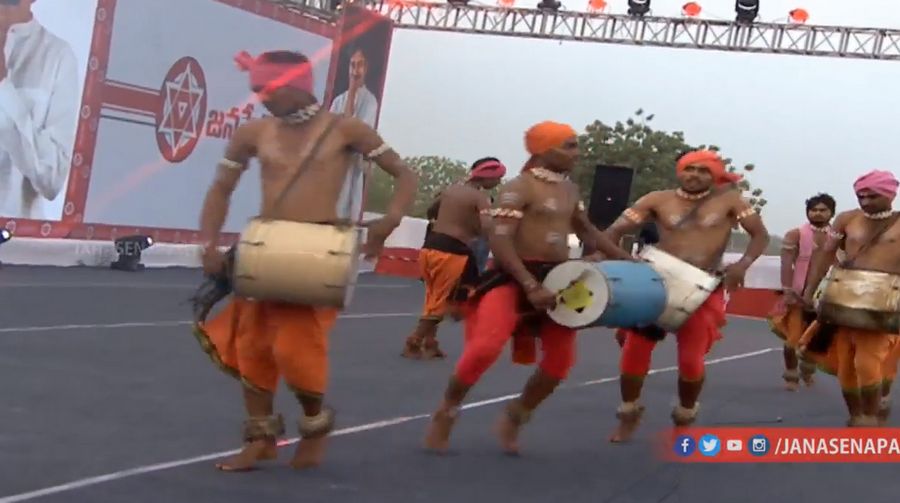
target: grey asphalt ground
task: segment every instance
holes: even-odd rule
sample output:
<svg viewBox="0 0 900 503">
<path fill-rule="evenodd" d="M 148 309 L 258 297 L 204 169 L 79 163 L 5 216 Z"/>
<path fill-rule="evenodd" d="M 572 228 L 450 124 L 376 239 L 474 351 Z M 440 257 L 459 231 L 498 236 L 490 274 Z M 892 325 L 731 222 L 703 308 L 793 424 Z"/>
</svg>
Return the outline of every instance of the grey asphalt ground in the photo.
<svg viewBox="0 0 900 503">
<path fill-rule="evenodd" d="M 243 412 L 237 383 L 214 368 L 189 333 L 187 299 L 199 281 L 199 271 L 176 269 L 129 273 L 96 269 L 0 268 L 0 503 L 27 501 L 80 503 L 277 502 L 469 502 L 712 503 L 818 501 L 894 502 L 900 492 L 896 465 L 677 465 L 658 461 L 653 440 L 656 433 L 668 427 L 676 374 L 669 369 L 649 377 L 644 394 L 648 417 L 631 445 L 610 445 L 605 439 L 613 427 L 619 389 L 616 378 L 619 349 L 608 330 L 588 330 L 579 335 L 579 361 L 569 381 L 541 408 L 523 434 L 523 457 L 513 458 L 500 454 L 491 431 L 503 401 L 486 402 L 465 411 L 452 438 L 454 453 L 443 457 L 426 454 L 420 448 L 428 414 L 437 403 L 461 348 L 461 326 L 445 325 L 440 334 L 449 359 L 437 362 L 410 362 L 398 356 L 421 305 L 422 287 L 417 281 L 364 275 L 354 303 L 332 334 L 332 374 L 328 401 L 337 409 L 340 432 L 331 441 L 325 466 L 299 474 L 285 467 L 294 445 L 282 447 L 280 460 L 252 473 L 224 474 L 213 469 L 217 454 L 237 448 Z M 737 357 L 710 365 L 699 425 L 771 426 L 776 417 L 784 417 L 783 426 L 840 426 L 846 418 L 835 379 L 820 374 L 817 386 L 794 394 L 782 390 L 780 344 L 759 320 L 733 319 L 709 358 Z M 510 364 L 507 353 L 474 390 L 469 402 L 480 402 L 518 392 L 532 369 Z M 653 368 L 664 369 L 675 364 L 674 342 L 667 339 L 654 355 Z M 298 407 L 286 392 L 277 401 L 294 438 Z"/>
</svg>

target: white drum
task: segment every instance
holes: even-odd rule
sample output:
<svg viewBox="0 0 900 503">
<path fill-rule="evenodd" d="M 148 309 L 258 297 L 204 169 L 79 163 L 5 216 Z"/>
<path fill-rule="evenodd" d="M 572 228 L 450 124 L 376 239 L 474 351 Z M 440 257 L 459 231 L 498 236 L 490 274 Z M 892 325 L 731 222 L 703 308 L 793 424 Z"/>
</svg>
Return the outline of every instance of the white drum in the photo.
<svg viewBox="0 0 900 503">
<path fill-rule="evenodd" d="M 313 306 L 344 308 L 351 302 L 358 271 L 362 229 L 351 225 L 339 226 L 256 218 L 251 221 L 242 233 L 236 250 L 233 281 L 235 294 L 259 300 L 276 301 Z"/>
<path fill-rule="evenodd" d="M 676 332 L 693 313 L 706 302 L 709 297 L 719 286 L 721 282 L 721 278 L 708 273 L 657 248 L 649 245 L 644 247 L 638 256 L 646 261 L 662 276 L 666 286 L 667 296 L 667 302 L 665 310 L 656 323 L 659 327 L 669 332 Z"/>
</svg>

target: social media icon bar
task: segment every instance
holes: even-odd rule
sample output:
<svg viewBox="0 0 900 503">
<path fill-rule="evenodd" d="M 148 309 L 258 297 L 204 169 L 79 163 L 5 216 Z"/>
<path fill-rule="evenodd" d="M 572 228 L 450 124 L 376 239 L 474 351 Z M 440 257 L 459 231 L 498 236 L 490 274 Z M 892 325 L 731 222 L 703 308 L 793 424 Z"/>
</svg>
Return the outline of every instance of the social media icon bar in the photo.
<svg viewBox="0 0 900 503">
<path fill-rule="evenodd" d="M 720 440 L 716 435 L 710 434 L 706 434 L 700 438 L 699 447 L 700 452 L 705 456 L 715 456 L 720 452 L 721 446 Z"/>
<path fill-rule="evenodd" d="M 726 451 L 733 452 L 739 452 L 743 450 L 743 441 L 739 439 L 730 439 L 726 441 Z"/>
<path fill-rule="evenodd" d="M 682 435 L 675 440 L 674 449 L 675 454 L 682 457 L 687 457 L 691 455 L 694 451 L 696 447 L 696 443 L 693 437 L 684 435 Z"/>
<path fill-rule="evenodd" d="M 749 443 L 749 451 L 751 455 L 758 456 L 763 456 L 767 454 L 770 448 L 770 444 L 768 438 L 763 435 L 756 435 L 751 437 Z"/>
</svg>

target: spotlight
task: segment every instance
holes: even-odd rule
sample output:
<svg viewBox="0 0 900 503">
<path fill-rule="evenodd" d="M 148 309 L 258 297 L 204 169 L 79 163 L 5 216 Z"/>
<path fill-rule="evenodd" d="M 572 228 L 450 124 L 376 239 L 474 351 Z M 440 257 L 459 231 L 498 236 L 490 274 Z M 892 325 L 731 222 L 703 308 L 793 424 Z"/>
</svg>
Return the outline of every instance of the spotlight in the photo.
<svg viewBox="0 0 900 503">
<path fill-rule="evenodd" d="M 736 21 L 740 23 L 752 24 L 759 15 L 759 0 L 736 0 L 735 6 L 736 16 Z"/>
<path fill-rule="evenodd" d="M 648 13 L 650 9 L 650 0 L 629 0 L 628 3 L 629 7 L 628 14 L 633 17 L 642 17 Z"/>
<path fill-rule="evenodd" d="M 149 236 L 139 235 L 134 235 L 121 238 L 115 241 L 115 248 L 119 258 L 110 265 L 111 269 L 135 272 L 144 268 L 144 265 L 140 263 L 142 251 L 152 246 L 153 240 Z"/>
<path fill-rule="evenodd" d="M 541 2 L 537 4 L 537 9 L 542 11 L 551 12 L 557 12 L 561 6 L 561 2 L 558 0 L 541 0 Z"/>
</svg>

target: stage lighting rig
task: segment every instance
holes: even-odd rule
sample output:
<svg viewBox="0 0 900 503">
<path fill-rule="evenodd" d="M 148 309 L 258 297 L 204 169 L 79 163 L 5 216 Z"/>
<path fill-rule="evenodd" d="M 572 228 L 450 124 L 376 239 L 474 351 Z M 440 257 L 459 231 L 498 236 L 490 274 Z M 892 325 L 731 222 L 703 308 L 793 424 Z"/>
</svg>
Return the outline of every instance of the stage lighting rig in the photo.
<svg viewBox="0 0 900 503">
<path fill-rule="evenodd" d="M 759 15 L 759 0 L 736 0 L 735 7 L 736 19 L 737 23 L 752 24 Z"/>
<path fill-rule="evenodd" d="M 639 18 L 645 16 L 649 12 L 650 8 L 650 0 L 628 0 L 629 9 L 628 7 L 628 13 L 630 16 Z"/>
<path fill-rule="evenodd" d="M 559 0 L 541 0 L 537 5 L 537 9 L 546 12 L 558 12 L 562 5 Z"/>
<path fill-rule="evenodd" d="M 451 5 L 451 6 L 460 7 L 464 7 L 468 5 L 469 1 L 470 0 L 447 0 L 447 3 Z"/>
<path fill-rule="evenodd" d="M 142 251 L 153 245 L 153 240 L 149 236 L 139 235 L 134 235 L 121 238 L 115 240 L 115 248 L 118 255 L 118 259 L 110 264 L 110 268 L 116 270 L 120 270 L 133 272 L 144 268 L 144 265 L 140 263 Z"/>
</svg>

